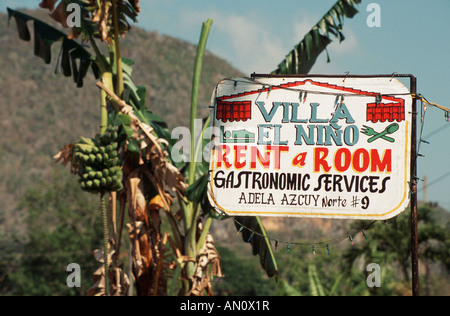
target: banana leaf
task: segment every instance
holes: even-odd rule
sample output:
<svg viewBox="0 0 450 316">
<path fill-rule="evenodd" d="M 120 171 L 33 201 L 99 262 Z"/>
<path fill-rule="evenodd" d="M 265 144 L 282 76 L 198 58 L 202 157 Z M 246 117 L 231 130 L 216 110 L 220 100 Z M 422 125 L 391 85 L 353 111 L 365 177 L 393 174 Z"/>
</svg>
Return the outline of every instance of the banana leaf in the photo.
<svg viewBox="0 0 450 316">
<path fill-rule="evenodd" d="M 278 66 L 278 68 L 272 73 L 277 74 L 308 74 L 320 54 L 325 51 L 327 52 L 327 62 L 331 62 L 328 54 L 327 47 L 332 41 L 331 36 L 337 37 L 341 43 L 346 38 L 342 32 L 344 18 L 351 18 L 358 13 L 356 6 L 362 0 L 339 0 L 319 21 L 305 36 L 299 44 L 294 47 L 294 48 Z"/>
<path fill-rule="evenodd" d="M 20 39 L 27 41 L 31 40 L 30 30 L 27 22 L 33 21 L 34 31 L 34 54 L 43 59 L 46 64 L 50 64 L 52 60 L 52 45 L 57 42 L 61 42 L 61 56 L 59 66 L 62 70 L 63 75 L 67 77 L 72 76 L 75 82 L 80 89 L 83 85 L 83 81 L 88 72 L 89 68 L 91 68 L 96 79 L 99 79 L 99 69 L 89 52 L 81 45 L 77 42 L 68 38 L 66 34 L 42 21 L 24 13 L 7 8 L 8 14 L 8 23 L 13 18 L 15 19 Z"/>
<path fill-rule="evenodd" d="M 235 225 L 237 230 L 242 232 L 243 241 L 252 245 L 252 251 L 254 256 L 259 255 L 261 267 L 266 271 L 268 277 L 273 277 L 277 278 L 278 273 L 278 269 L 276 261 L 271 246 L 271 244 L 266 231 L 259 217 L 247 216 L 237 216 L 235 219 Z M 245 228 L 241 230 L 242 226 Z"/>
</svg>

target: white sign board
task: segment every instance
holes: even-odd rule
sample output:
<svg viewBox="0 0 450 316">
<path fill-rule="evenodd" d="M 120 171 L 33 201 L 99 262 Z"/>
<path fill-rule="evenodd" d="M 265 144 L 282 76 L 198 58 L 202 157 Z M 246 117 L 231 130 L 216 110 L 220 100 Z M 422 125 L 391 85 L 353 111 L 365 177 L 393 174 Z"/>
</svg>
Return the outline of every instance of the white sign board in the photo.
<svg viewBox="0 0 450 316">
<path fill-rule="evenodd" d="M 218 212 L 230 215 L 315 217 L 320 218 L 369 219 L 383 220 L 398 215 L 409 205 L 409 198 L 412 96 L 406 87 L 396 78 L 331 78 L 315 77 L 301 77 L 237 78 L 224 80 L 218 84 L 213 94 L 212 124 L 214 129 L 213 145 L 211 153 L 208 195 L 211 203 Z"/>
</svg>

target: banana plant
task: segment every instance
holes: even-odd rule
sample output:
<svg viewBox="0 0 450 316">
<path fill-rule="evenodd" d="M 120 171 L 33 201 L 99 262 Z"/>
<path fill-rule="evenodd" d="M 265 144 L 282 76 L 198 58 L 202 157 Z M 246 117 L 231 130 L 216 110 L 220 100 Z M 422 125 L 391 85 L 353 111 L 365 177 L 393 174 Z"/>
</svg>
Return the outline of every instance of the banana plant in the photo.
<svg viewBox="0 0 450 316">
<path fill-rule="evenodd" d="M 51 49 L 54 44 L 61 43 L 61 57 L 58 65 L 65 76 L 73 76 L 78 88 L 82 87 L 84 78 L 91 68 L 96 79 L 100 79 L 97 85 L 100 89 L 100 115 L 99 133 L 95 138 L 81 137 L 79 143 L 66 145 L 54 158 L 65 165 L 71 162 L 71 172 L 78 174 L 82 189 L 101 196 L 101 206 L 104 229 L 104 250 L 96 251 L 96 256 L 104 265 L 94 273 L 94 285 L 88 293 L 94 295 L 126 295 L 130 282 L 118 259 L 126 209 L 131 222 L 127 224 L 131 243 L 135 287 L 138 295 L 161 295 L 174 294 L 178 280 L 182 280 L 180 294 L 201 295 L 205 293 L 212 294 L 212 276 L 221 276 L 220 260 L 209 232 L 210 218 L 203 226 L 200 220 L 199 206 L 185 198 L 185 189 L 188 185 L 182 174 L 172 163 L 170 157 L 172 141 L 165 122 L 145 108 L 145 87 L 135 85 L 132 76 L 134 61 L 121 57 L 120 36 L 125 35 L 129 28 L 127 19 L 135 20 L 140 10 L 138 0 L 43 0 L 40 6 L 51 11 L 51 17 L 67 28 L 67 6 L 72 3 L 79 5 L 82 17 L 80 26 L 72 27 L 68 35 L 33 17 L 8 8 L 9 20 L 15 18 L 20 38 L 27 41 L 31 40 L 28 23 L 34 23 L 35 39 L 35 54 L 43 59 L 48 65 L 52 60 Z M 211 20 L 204 24 L 194 75 L 191 112 L 196 113 L 201 66 Z M 108 160 L 103 164 L 103 155 L 112 153 L 104 148 L 114 148 L 119 157 L 112 156 L 114 164 Z M 192 163 L 186 176 L 188 183 L 194 182 L 197 173 Z M 182 217 L 172 211 L 174 196 L 179 198 Z M 169 223 L 169 232 L 162 232 L 160 209 Z M 76 41 L 78 37 L 90 44 L 92 53 Z M 104 140 L 110 141 L 110 130 L 115 136 L 112 145 L 103 144 Z M 105 57 L 101 52 L 100 45 L 105 45 L 109 54 Z M 170 284 L 171 269 L 176 272 Z M 109 194 L 109 204 L 103 197 Z M 115 216 L 118 208 L 120 216 Z M 119 158 L 120 167 L 116 166 Z"/>
<path fill-rule="evenodd" d="M 51 17 L 67 28 L 67 5 L 74 3 L 81 8 L 81 25 L 70 28 L 68 35 L 29 15 L 8 8 L 9 20 L 15 19 L 20 39 L 28 41 L 32 40 L 27 23 L 34 23 L 34 53 L 48 64 L 52 61 L 51 47 L 56 43 L 61 43 L 61 53 L 58 65 L 65 77 L 72 77 L 78 88 L 82 86 L 90 69 L 99 82 L 100 94 L 99 102 L 100 120 L 98 137 L 90 139 L 80 138 L 80 143 L 67 145 L 54 157 L 65 164 L 72 163 L 72 172 L 79 174 L 81 187 L 91 192 L 91 186 L 98 183 L 90 179 L 88 166 L 79 166 L 89 161 L 78 148 L 85 148 L 86 142 L 91 142 L 100 149 L 101 137 L 114 127 L 118 133 L 116 140 L 121 163 L 122 191 L 120 186 L 114 187 L 108 182 L 109 171 L 105 171 L 106 176 L 104 190 L 100 184 L 96 193 L 100 192 L 105 232 L 104 250 L 97 252 L 99 261 L 103 261 L 103 267 L 94 273 L 95 284 L 89 293 L 93 295 L 126 295 L 130 283 L 118 260 L 126 208 L 130 219 L 128 227 L 132 250 L 133 272 L 138 295 L 161 295 L 174 294 L 179 278 L 182 284 L 180 294 L 201 295 L 205 292 L 212 295 L 211 276 L 222 276 L 219 258 L 209 231 L 212 220 L 216 217 L 206 197 L 207 166 L 194 162 L 193 155 L 200 150 L 201 143 L 191 139 L 191 162 L 185 170 L 184 174 L 175 167 L 170 158 L 171 140 L 165 122 L 145 108 L 145 87 L 136 86 L 132 78 L 133 62 L 121 56 L 120 36 L 124 36 L 129 29 L 128 19 L 135 21 L 140 11 L 139 0 L 42 0 L 40 6 L 51 11 Z M 341 31 L 343 17 L 351 17 L 357 12 L 354 6 L 360 0 L 340 0 L 333 7 L 304 38 L 279 66 L 275 73 L 307 73 L 319 55 L 331 41 L 330 34 L 336 35 L 342 42 L 344 38 Z M 258 233 L 257 238 L 248 238 L 246 231 L 242 234 L 244 241 L 252 244 L 253 254 L 259 255 L 261 264 L 269 276 L 277 276 L 278 270 L 268 237 L 260 219 L 256 217 L 235 218 L 237 230 L 243 225 Z M 194 121 L 197 108 L 198 90 L 204 52 L 212 20 L 203 24 L 194 72 L 191 107 L 191 131 L 194 132 Z M 173 196 L 167 192 L 175 192 L 179 202 L 181 218 L 173 211 Z M 170 226 L 170 233 L 162 231 L 160 209 Z M 90 44 L 91 52 L 76 41 L 78 37 Z M 106 46 L 109 56 L 102 54 L 98 43 Z M 167 270 L 175 269 L 171 280 Z M 109 194 L 109 204 L 104 199 L 104 194 Z M 204 224 L 201 219 L 203 214 L 206 219 Z M 115 215 L 118 207 L 119 218 Z"/>
<path fill-rule="evenodd" d="M 20 38 L 29 42 L 31 38 L 27 22 L 32 21 L 34 26 L 34 53 L 48 64 L 51 63 L 52 57 L 51 48 L 57 42 L 61 42 L 61 49 L 60 60 L 57 67 L 62 69 L 62 73 L 67 77 L 72 75 L 77 87 L 81 87 L 90 67 L 96 78 L 100 78 L 111 87 L 113 83 L 113 63 L 109 63 L 104 56 L 100 54 L 94 38 L 96 34 L 95 15 L 98 10 L 93 6 L 81 1 L 65 1 L 49 0 L 41 2 L 40 6 L 51 11 L 51 17 L 67 28 L 67 5 L 75 2 L 82 10 L 82 25 L 83 35 L 94 47 L 97 56 L 94 57 L 81 45 L 75 39 L 82 31 L 73 29 L 68 36 L 64 33 L 35 18 L 20 12 L 8 8 L 9 20 L 15 18 Z M 78 174 L 80 183 L 82 189 L 100 195 L 100 201 L 104 231 L 103 256 L 99 256 L 99 261 L 103 260 L 103 268 L 96 276 L 100 275 L 102 280 L 98 279 L 98 284 L 102 281 L 102 294 L 110 295 L 110 275 L 112 271 L 119 279 L 115 285 L 126 282 L 120 267 L 116 267 L 110 271 L 109 266 L 110 257 L 109 248 L 109 239 L 105 193 L 116 196 L 116 191 L 121 190 L 122 186 L 119 180 L 122 175 L 119 165 L 117 174 L 111 170 L 111 177 L 107 164 L 111 164 L 111 150 L 106 153 L 105 148 L 109 145 L 110 150 L 114 143 L 117 149 L 117 139 L 112 142 L 109 136 L 109 144 L 100 144 L 100 135 L 103 137 L 108 127 L 108 119 L 106 99 L 102 92 L 100 104 L 100 110 L 101 116 L 99 133 L 95 140 L 82 137 L 79 143 L 66 145 L 55 157 L 56 161 L 63 160 L 63 165 L 72 162 L 72 172 Z M 111 9 L 113 21 L 117 20 L 118 6 L 114 0 Z M 116 67 L 117 86 L 123 87 L 123 83 L 120 79 L 121 67 Z M 111 38 L 118 38 L 118 32 L 106 34 Z M 114 176 L 117 186 L 111 188 Z M 119 161 L 118 157 L 114 157 L 117 165 Z M 123 289 L 128 286 L 118 286 Z M 111 53 L 117 53 L 114 49 Z M 113 151 L 117 156 L 117 150 Z"/>
</svg>

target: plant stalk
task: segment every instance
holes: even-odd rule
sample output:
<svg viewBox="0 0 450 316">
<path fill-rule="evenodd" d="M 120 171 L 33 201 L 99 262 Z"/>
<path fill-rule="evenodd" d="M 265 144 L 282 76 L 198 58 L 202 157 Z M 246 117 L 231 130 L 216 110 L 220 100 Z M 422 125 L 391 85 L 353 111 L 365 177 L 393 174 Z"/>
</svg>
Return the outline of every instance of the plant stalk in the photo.
<svg viewBox="0 0 450 316">
<path fill-rule="evenodd" d="M 199 44 L 198 46 L 193 78 L 191 98 L 190 125 L 191 138 L 190 141 L 190 158 L 188 180 L 188 185 L 192 185 L 195 181 L 195 174 L 196 166 L 195 157 L 196 153 L 195 142 L 195 121 L 197 113 L 198 101 L 198 96 L 202 69 L 204 54 L 211 26 L 213 21 L 210 19 L 203 23 Z M 186 249 L 188 257 L 189 257 L 195 260 L 197 252 L 196 239 L 196 225 L 199 212 L 199 206 L 195 203 L 190 202 L 186 208 L 185 221 L 188 235 L 186 239 Z M 189 279 L 195 273 L 195 266 L 194 262 L 190 261 L 186 265 L 186 271 Z"/>
<path fill-rule="evenodd" d="M 107 208 L 104 196 L 106 194 L 102 193 L 100 195 L 101 208 L 103 227 L 103 236 L 104 258 L 105 282 L 105 295 L 108 296 L 110 295 L 109 279 L 108 272 L 108 242 L 109 234 L 108 229 Z M 108 124 L 107 99 L 107 95 L 105 91 L 101 89 L 101 104 L 100 113 L 101 111 L 100 120 L 100 134 L 104 134 L 107 128 Z M 113 80 L 111 72 L 104 72 L 102 76 L 102 80 L 106 87 L 113 87 Z"/>
<path fill-rule="evenodd" d="M 112 0 L 113 6 L 113 12 L 114 34 L 114 43 L 115 59 L 117 74 L 116 87 L 115 91 L 118 96 L 122 99 L 124 88 L 124 82 L 123 75 L 122 62 L 120 44 L 119 30 L 118 15 L 117 0 Z"/>
<path fill-rule="evenodd" d="M 195 160 L 195 120 L 197 112 L 198 102 L 198 96 L 202 69 L 204 54 L 210 29 L 213 21 L 210 19 L 203 23 L 201 35 L 197 51 L 197 55 L 195 64 L 193 80 L 192 87 L 191 102 L 190 121 L 191 141 L 190 146 L 190 154 L 189 175 L 188 184 L 191 185 L 194 183 L 195 177 L 195 171 L 196 167 Z"/>
<path fill-rule="evenodd" d="M 212 19 L 208 19 L 202 26 L 202 30 L 198 47 L 193 79 L 191 97 L 190 124 L 191 139 L 190 140 L 190 157 L 188 178 L 187 185 L 192 185 L 195 181 L 196 164 L 195 159 L 197 152 L 195 145 L 195 122 L 198 104 L 198 96 L 201 74 L 204 54 L 206 47 L 207 40 L 212 23 Z M 185 210 L 185 223 L 187 232 L 191 227 L 191 225 L 194 221 L 193 217 L 195 209 L 193 203 L 189 203 L 188 207 Z"/>
<path fill-rule="evenodd" d="M 101 90 L 101 94 L 100 121 L 100 134 L 104 134 L 107 128 L 108 124 L 107 100 L 107 93 L 103 90 Z M 110 72 L 105 72 L 102 77 L 102 81 L 107 88 L 111 89 L 113 86 L 113 82 L 112 73 Z"/>
<path fill-rule="evenodd" d="M 102 89 L 100 99 L 101 97 L 100 114 L 100 134 L 104 134 L 107 128 L 108 123 L 107 104 L 107 96 L 106 94 Z"/>
<path fill-rule="evenodd" d="M 108 234 L 107 212 L 107 208 L 104 196 L 104 193 L 101 193 L 100 196 L 101 209 L 103 225 L 103 238 L 104 236 L 103 245 L 104 249 L 103 253 L 104 257 L 105 282 L 105 294 L 106 296 L 110 296 L 109 286 L 108 265 L 108 240 L 109 232 Z"/>
<path fill-rule="evenodd" d="M 197 252 L 199 252 L 204 246 L 208 232 L 212 223 L 212 217 L 209 216 L 206 221 L 203 228 L 201 235 L 197 243 Z"/>
</svg>

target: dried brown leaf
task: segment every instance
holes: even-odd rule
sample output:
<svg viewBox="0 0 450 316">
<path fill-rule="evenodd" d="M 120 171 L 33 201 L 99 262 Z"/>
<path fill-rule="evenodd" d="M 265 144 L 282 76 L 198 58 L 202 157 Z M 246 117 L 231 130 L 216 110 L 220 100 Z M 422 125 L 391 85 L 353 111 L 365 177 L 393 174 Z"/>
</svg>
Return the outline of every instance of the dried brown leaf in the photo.
<svg viewBox="0 0 450 316">
<path fill-rule="evenodd" d="M 128 201 L 130 216 L 136 221 L 144 221 L 148 226 L 148 219 L 146 209 L 146 204 L 145 191 L 144 193 L 145 188 L 140 175 L 138 171 L 134 171 L 128 176 L 127 180 L 128 186 L 127 184 Z"/>
<path fill-rule="evenodd" d="M 202 296 L 205 290 L 211 297 L 213 295 L 212 288 L 212 277 L 224 277 L 222 270 L 220 262 L 220 258 L 214 244 L 214 240 L 212 236 L 208 233 L 203 248 L 199 251 L 196 262 L 197 262 L 196 269 L 193 276 L 191 278 L 192 285 L 191 289 L 188 294 L 194 296 Z M 201 231 L 201 223 L 199 223 L 199 228 Z"/>
<path fill-rule="evenodd" d="M 65 166 L 70 162 L 71 164 L 71 173 L 76 174 L 77 174 L 79 166 L 78 167 L 78 162 L 74 157 L 74 144 L 66 144 L 56 155 L 52 156 L 55 161 L 55 163 L 61 162 L 62 165 Z"/>
<path fill-rule="evenodd" d="M 54 9 L 55 3 L 59 0 L 42 0 L 42 2 L 38 5 L 42 8 L 47 9 L 51 11 L 55 10 Z"/>
<path fill-rule="evenodd" d="M 108 23 L 111 18 L 110 17 L 109 11 L 112 5 L 111 1 L 101 0 L 101 8 L 99 8 L 95 11 L 94 12 L 92 21 L 98 23 L 97 27 L 103 41 L 110 43 L 112 43 L 112 39 L 109 35 L 110 29 L 109 25 L 112 23 Z"/>
<path fill-rule="evenodd" d="M 59 162 L 62 160 L 62 165 L 65 166 L 71 161 L 72 157 L 74 144 L 66 144 L 55 156 L 54 154 L 53 158 L 57 164 Z"/>
<path fill-rule="evenodd" d="M 110 292 L 112 296 L 125 296 L 128 294 L 128 290 L 131 283 L 127 275 L 123 271 L 123 266 L 115 266 L 108 269 L 108 276 L 110 280 Z M 92 277 L 94 282 L 87 292 L 87 296 L 105 296 L 106 293 L 105 288 L 105 278 L 104 267 L 103 265 L 94 272 Z"/>
<path fill-rule="evenodd" d="M 141 12 L 141 9 L 139 5 L 139 0 L 128 0 L 128 1 L 132 7 L 137 11 L 135 12 Z"/>
<path fill-rule="evenodd" d="M 111 295 L 116 296 L 127 296 L 128 290 L 130 283 L 128 276 L 123 272 L 123 264 L 118 264 L 113 258 L 115 254 L 115 250 L 111 250 L 108 254 L 108 277 L 110 281 L 110 291 Z M 103 264 L 92 274 L 93 285 L 87 292 L 87 296 L 103 296 L 106 294 L 105 287 L 105 271 Z M 98 249 L 94 251 L 94 256 L 97 261 L 101 263 L 104 263 L 103 251 L 102 249 Z"/>
<path fill-rule="evenodd" d="M 148 206 L 150 211 L 158 211 L 165 206 L 163 201 L 160 195 L 157 195 L 150 201 Z"/>
<path fill-rule="evenodd" d="M 64 2 L 65 1 L 61 1 L 54 11 L 53 9 L 52 11 L 53 11 L 50 15 L 50 17 L 61 24 L 64 28 L 68 28 L 67 19 L 68 14 L 66 10 L 66 6 Z"/>
</svg>

